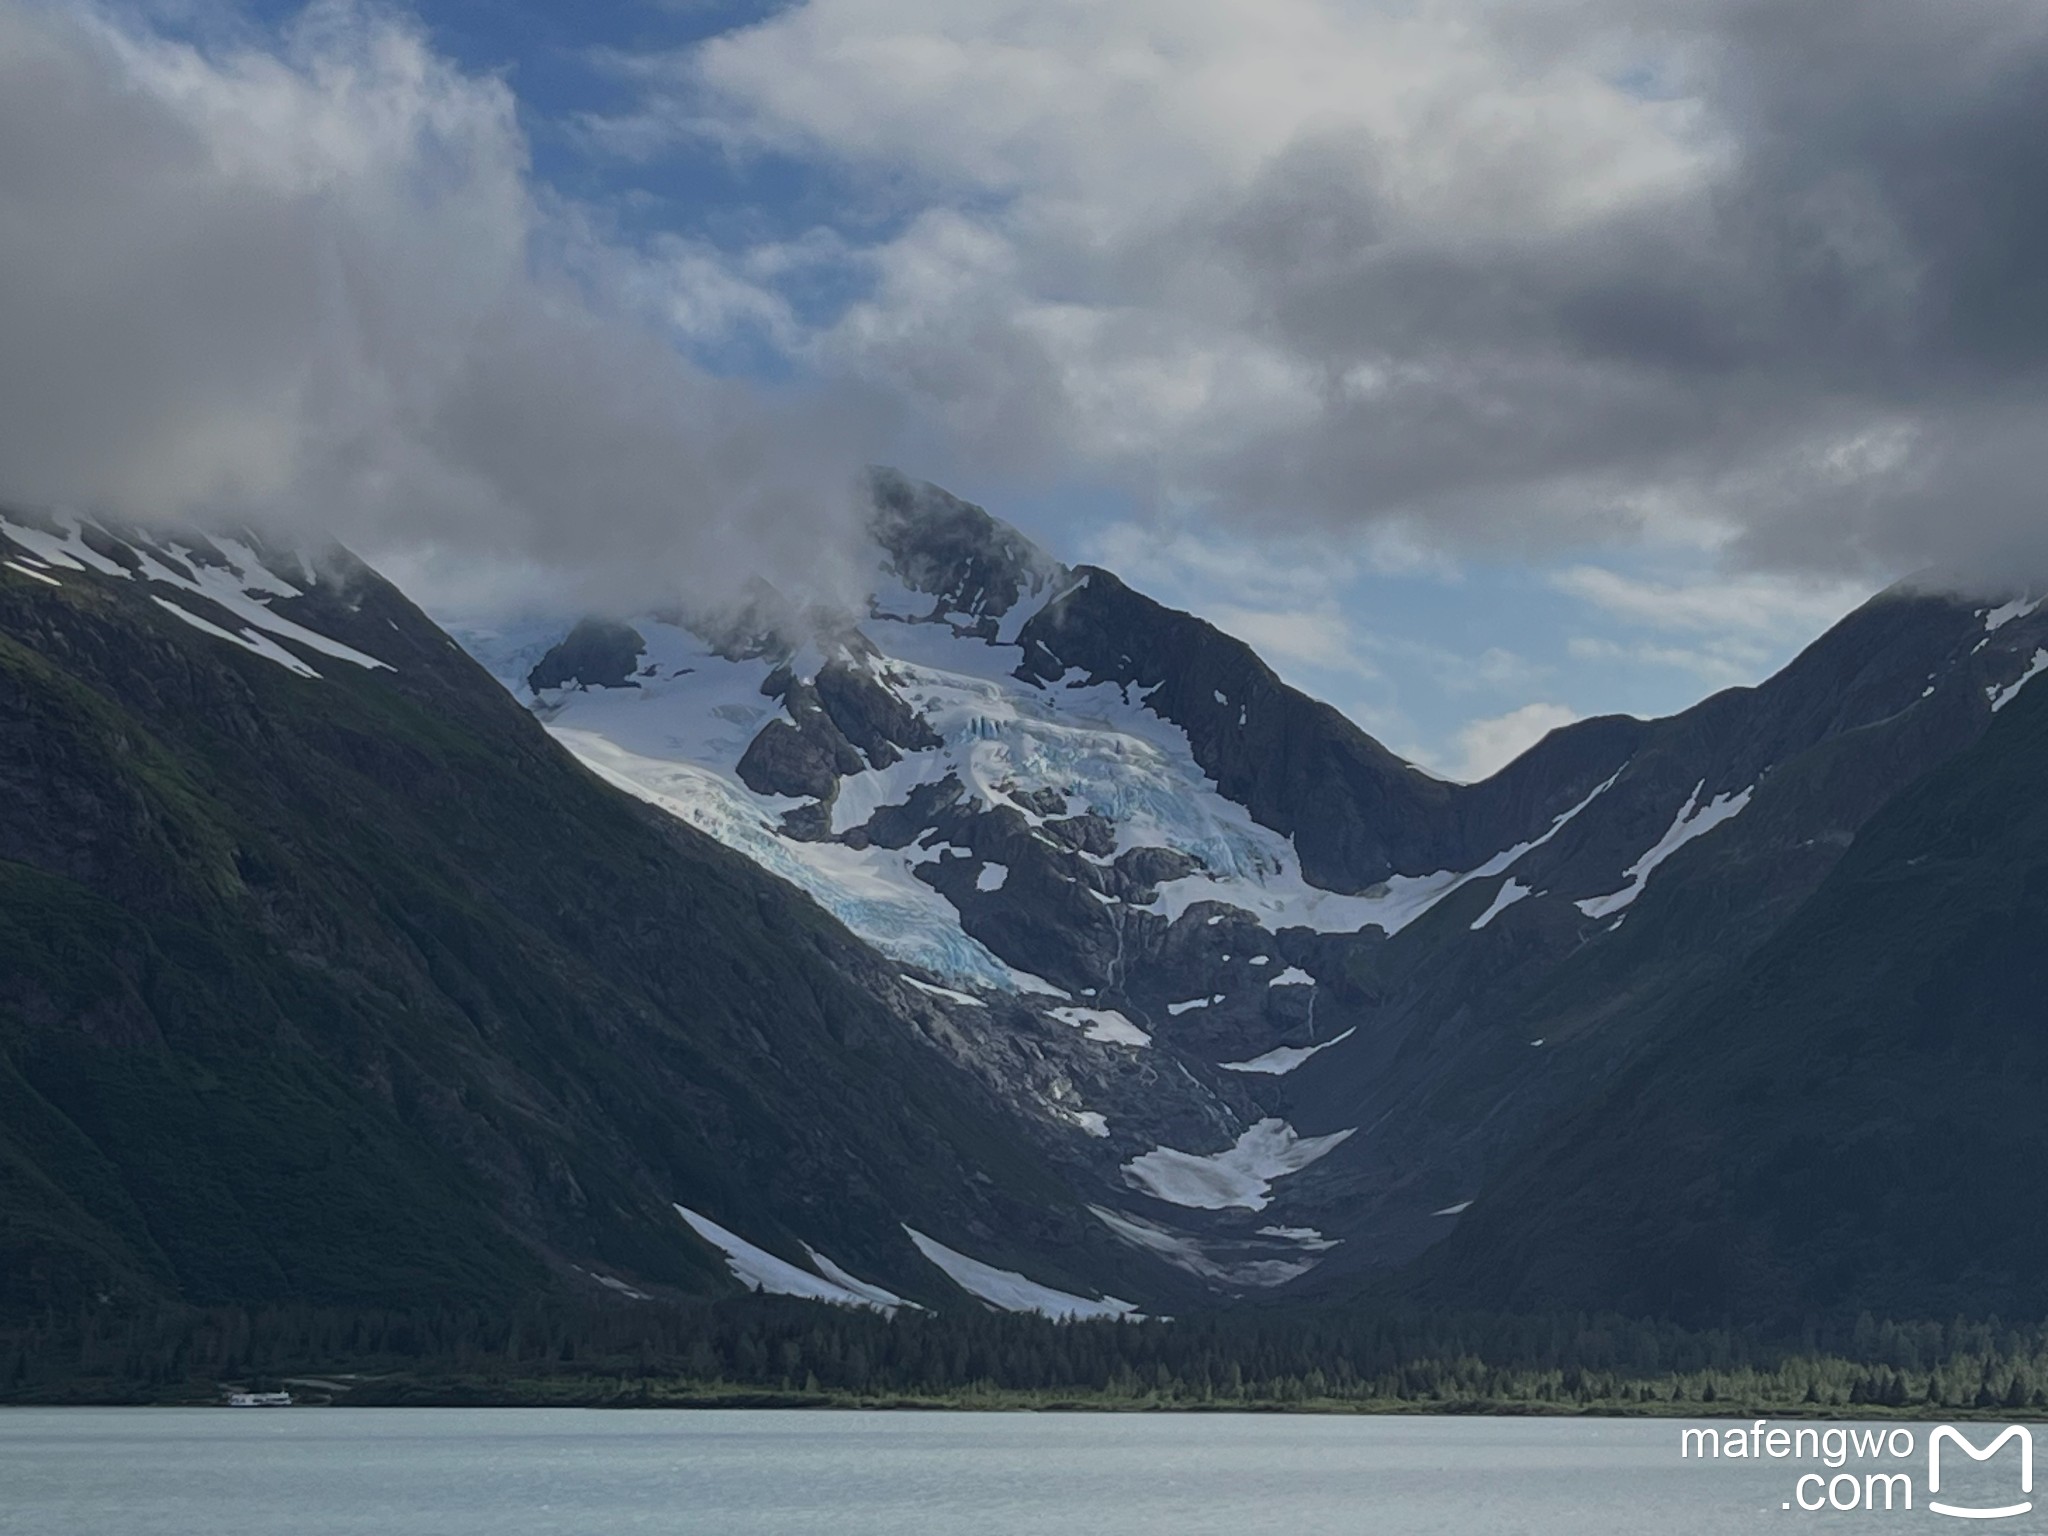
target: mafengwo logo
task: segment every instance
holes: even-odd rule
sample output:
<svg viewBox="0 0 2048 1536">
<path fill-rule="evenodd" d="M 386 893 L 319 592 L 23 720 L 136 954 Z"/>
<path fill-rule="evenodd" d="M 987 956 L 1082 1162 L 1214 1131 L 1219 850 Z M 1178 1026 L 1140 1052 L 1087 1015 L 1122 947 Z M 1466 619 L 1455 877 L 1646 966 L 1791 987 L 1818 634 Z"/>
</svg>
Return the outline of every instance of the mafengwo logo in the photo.
<svg viewBox="0 0 2048 1536">
<path fill-rule="evenodd" d="M 1928 1489 L 1930 1496 L 1941 1490 L 1941 1458 L 1944 1445 L 1952 1445 L 1977 1462 L 1987 1461 L 2008 1443 L 2017 1441 L 2019 1448 L 2019 1491 L 2031 1496 L 2033 1481 L 2033 1451 L 2031 1430 L 2020 1426 L 2009 1426 L 1981 1450 L 1952 1426 L 1942 1425 L 1931 1432 L 1928 1443 Z M 1972 1519 L 1997 1519 L 2027 1514 L 2033 1507 L 2029 1498 L 1996 1507 L 1950 1505 L 1931 1498 L 1928 1507 L 1934 1513 Z"/>
<path fill-rule="evenodd" d="M 1781 1507 L 1787 1511 L 1822 1512 L 1913 1510 L 1916 1502 L 1917 1435 L 1907 1426 L 1774 1426 L 1761 1418 L 1746 1426 L 1688 1428 L 1681 1431 L 1681 1456 L 1686 1459 L 1816 1461 L 1822 1469 L 1801 1471 Z M 1979 1430 L 1979 1440 L 1946 1423 L 1929 1431 L 1925 1444 L 1925 1510 L 1933 1514 L 1976 1521 L 2005 1520 L 2033 1511 L 2033 1444 L 2031 1428 L 2015 1425 Z"/>
</svg>

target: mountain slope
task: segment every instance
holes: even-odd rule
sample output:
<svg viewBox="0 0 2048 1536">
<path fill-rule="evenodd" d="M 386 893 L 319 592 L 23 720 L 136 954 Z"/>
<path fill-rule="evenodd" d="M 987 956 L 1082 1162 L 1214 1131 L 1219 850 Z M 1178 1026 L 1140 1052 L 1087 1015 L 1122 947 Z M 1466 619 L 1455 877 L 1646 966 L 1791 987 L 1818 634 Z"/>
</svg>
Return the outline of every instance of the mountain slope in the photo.
<svg viewBox="0 0 2048 1536">
<path fill-rule="evenodd" d="M 711 1293 L 743 1283 L 851 1304 L 986 1304 L 1093 1315 L 1188 1307 L 1269 1290 L 1336 1297 L 1487 1221 L 1536 1136 L 1696 1032 L 1691 1011 L 1775 943 L 1892 800 L 2025 705 L 2048 662 L 2048 613 L 1896 591 L 1854 613 L 1774 678 L 1661 721 L 1592 720 L 1556 733 L 1484 784 L 1441 784 L 1281 682 L 1245 645 L 1090 568 L 1066 568 L 977 507 L 884 475 L 878 479 L 872 595 L 858 612 L 798 611 L 758 584 L 725 614 L 650 614 L 465 630 L 488 674 L 376 575 L 336 551 L 313 563 L 233 538 L 177 540 L 65 518 L 0 517 L 0 1222 L 12 1307 L 90 1294 L 494 1305 L 537 1285 Z M 1502 1275 L 1543 1272 L 1511 1233 L 1454 1277 L 1479 1296 Z"/>
<path fill-rule="evenodd" d="M 981 509 L 886 473 L 878 477 L 875 565 L 865 612 L 794 617 L 761 595 L 739 616 L 639 615 L 626 624 L 536 625 L 463 635 L 489 667 L 594 769 L 809 891 L 938 995 L 990 1092 L 1068 1139 L 1049 1144 L 1119 1238 L 1228 1293 L 1282 1284 L 1340 1293 L 1359 1271 L 1401 1264 L 1440 1239 L 1531 1130 L 1623 1068 L 1682 1006 L 1776 931 L 1890 796 L 1976 739 L 2048 635 L 2048 617 L 2023 602 L 1992 609 L 1902 589 L 1873 600 L 1761 687 L 1731 690 L 1667 720 L 1597 719 L 1557 732 L 1485 783 L 1446 785 L 1405 765 L 1329 708 L 1287 687 L 1242 642 L 1134 592 L 1102 569 L 1063 566 Z"/>
<path fill-rule="evenodd" d="M 1147 1262 L 1111 1241 L 950 1054 L 944 1017 L 809 900 L 710 840 L 595 781 L 397 591 L 337 550 L 314 566 L 233 540 L 164 542 L 134 531 L 10 515 L 0 533 L 0 1145 L 0 1304 L 25 1308 L 97 1293 L 412 1306 L 454 1300 L 497 1303 L 543 1282 L 717 1291 L 736 1285 L 721 1254 L 673 1209 L 681 1201 L 819 1277 L 799 1238 L 895 1293 L 939 1302 L 962 1294 L 905 1234 L 909 1222 L 958 1248 L 1087 1296 L 1091 1275 L 1146 1277 Z"/>
<path fill-rule="evenodd" d="M 1493 1305 L 1603 1307 L 1699 1320 L 1727 1317 L 1789 1321 L 1820 1312 L 1937 1316 L 1952 1312 L 2033 1314 L 2048 1306 L 2048 1236 L 2033 1215 L 2048 1156 L 2039 1103 L 2048 1082 L 2048 800 L 2039 789 L 2048 763 L 2048 691 L 2013 695 L 1982 740 L 1902 793 L 1873 818 L 1824 883 L 1739 971 L 1687 1006 L 1624 1074 L 1546 1130 L 1479 1199 L 1454 1239 L 1429 1258 L 1418 1283 L 1432 1295 Z"/>
<path fill-rule="evenodd" d="M 1354 954 L 1351 974 L 1378 1023 L 1351 1045 L 1357 1077 L 1303 1079 L 1303 1117 L 1323 1115 L 1326 1093 L 1350 1110 L 1364 1093 L 1383 1134 L 1357 1150 L 1356 1179 L 1328 1194 L 1354 1203 L 1357 1236 L 1387 1263 L 1404 1261 L 1466 1218 L 1454 1213 L 1519 1157 L 1522 1140 L 1544 1120 L 1583 1098 L 1660 1036 L 1670 1020 L 1780 927 L 1894 795 L 1974 741 L 1994 718 L 1989 696 L 2024 671 L 2041 635 L 2038 617 L 1988 631 L 1986 611 L 1939 596 L 1884 594 L 1844 620 L 1764 685 L 1718 695 L 1672 719 L 1643 723 L 1615 785 L 1549 843 L 1524 857 L 1508 877 L 1477 884 L 1387 943 Z M 1549 742 L 1509 771 L 1529 770 Z"/>
</svg>

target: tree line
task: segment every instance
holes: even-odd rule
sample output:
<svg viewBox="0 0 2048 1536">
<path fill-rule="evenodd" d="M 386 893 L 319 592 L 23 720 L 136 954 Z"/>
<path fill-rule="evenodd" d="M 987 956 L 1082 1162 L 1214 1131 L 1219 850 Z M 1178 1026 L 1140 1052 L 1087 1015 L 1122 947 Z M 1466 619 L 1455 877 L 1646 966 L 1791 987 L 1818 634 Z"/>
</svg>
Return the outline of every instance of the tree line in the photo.
<svg viewBox="0 0 2048 1536">
<path fill-rule="evenodd" d="M 0 1326 L 0 1400 L 138 1401 L 203 1397 L 223 1384 L 350 1376 L 347 1401 L 732 1401 L 1086 1404 L 1113 1406 L 1605 1410 L 1711 1414 L 1748 1411 L 2015 1412 L 2048 1408 L 2048 1325 L 1981 1320 L 1816 1322 L 1796 1338 L 1605 1316 L 1253 1309 L 1170 1320 L 1065 1322 L 982 1310 L 880 1314 L 760 1296 L 715 1302 L 587 1304 L 540 1298 L 505 1313 L 429 1308 L 407 1311 L 290 1307 L 84 1307 Z"/>
</svg>

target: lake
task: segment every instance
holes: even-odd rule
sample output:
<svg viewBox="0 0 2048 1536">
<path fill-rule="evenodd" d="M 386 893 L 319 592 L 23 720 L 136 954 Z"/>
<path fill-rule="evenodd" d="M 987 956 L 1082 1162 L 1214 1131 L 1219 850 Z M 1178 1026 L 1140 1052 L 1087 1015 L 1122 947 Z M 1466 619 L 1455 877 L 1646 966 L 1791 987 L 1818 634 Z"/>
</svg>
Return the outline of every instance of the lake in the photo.
<svg viewBox="0 0 2048 1536">
<path fill-rule="evenodd" d="M 1188 1536 L 1372 1532 L 1376 1536 L 1560 1536 L 1615 1532 L 1710 1536 L 1768 1528 L 1909 1531 L 1959 1527 L 1925 1511 L 1927 1425 L 1912 1425 L 1915 1455 L 1830 1469 L 1813 1460 L 1681 1460 L 1679 1423 L 1663 1421 L 1173 1415 L 1065 1415 L 736 1411 L 302 1410 L 0 1409 L 0 1533 L 14 1536 L 597 1536 L 654 1531 L 750 1536 L 1066 1536 L 1093 1531 Z M 1878 1468 L 1912 1475 L 1913 1513 L 1790 1509 L 1800 1475 L 1855 1478 L 1833 1485 L 1838 1500 Z M 2013 1502 L 2018 1451 L 2012 1446 L 1988 1463 L 1944 1467 L 1941 1498 Z M 1976 1528 L 2039 1528 L 2040 1515 Z M 1825 1505 L 1824 1484 L 1806 1483 L 1798 1492 Z M 1967 1428 L 1980 1445 L 1998 1427 Z"/>
</svg>

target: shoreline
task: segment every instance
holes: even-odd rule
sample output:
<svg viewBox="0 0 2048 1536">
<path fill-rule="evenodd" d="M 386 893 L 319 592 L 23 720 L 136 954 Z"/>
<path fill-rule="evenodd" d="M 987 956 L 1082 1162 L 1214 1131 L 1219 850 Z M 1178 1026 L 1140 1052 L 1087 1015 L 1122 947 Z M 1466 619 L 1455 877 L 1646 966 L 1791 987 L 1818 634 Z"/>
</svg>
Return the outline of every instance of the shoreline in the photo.
<svg viewBox="0 0 2048 1536">
<path fill-rule="evenodd" d="M 1589 1404 L 1487 1400 L 1323 1400 L 1300 1403 L 1203 1401 L 987 1393 L 940 1397 L 902 1395 L 866 1396 L 741 1388 L 659 1392 L 653 1382 L 604 1378 L 553 1384 L 556 1390 L 489 1390 L 446 1383 L 402 1382 L 360 1384 L 372 1390 L 310 1393 L 289 1405 L 294 1409 L 580 1409 L 607 1411 L 1038 1414 L 1303 1416 L 1317 1417 L 1655 1420 L 1737 1422 L 1762 1418 L 1777 1422 L 2048 1422 L 2039 1409 L 1993 1406 L 1684 1402 Z M 167 1387 L 157 1394 L 93 1392 L 0 1396 L 0 1409 L 103 1408 L 230 1409 L 225 1383 L 214 1391 Z M 285 1411 L 234 1407 L 235 1412 Z"/>
</svg>

